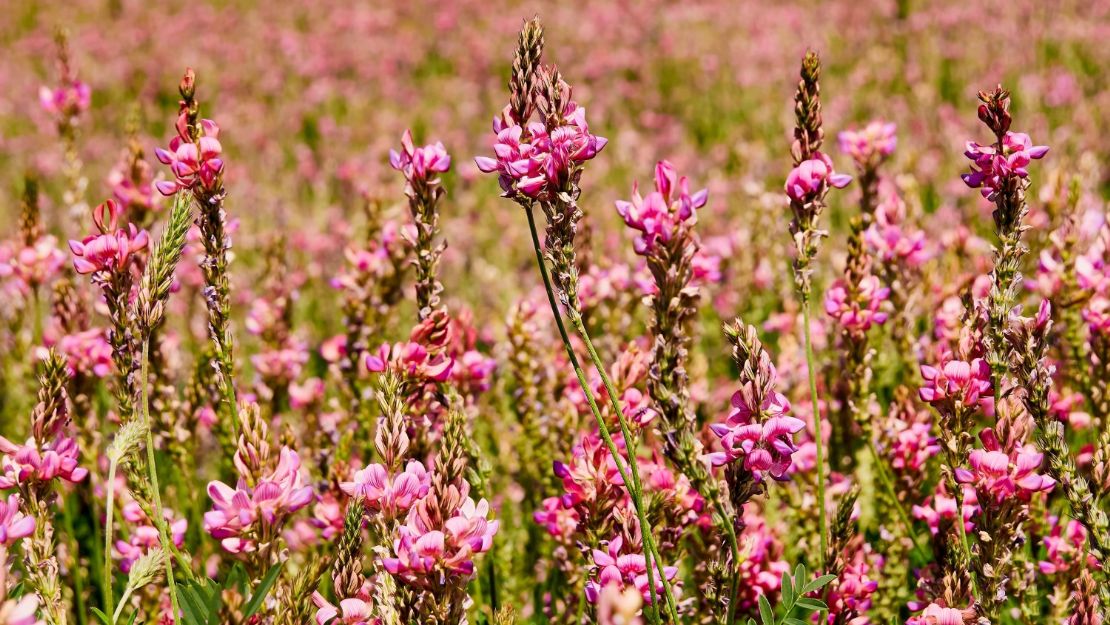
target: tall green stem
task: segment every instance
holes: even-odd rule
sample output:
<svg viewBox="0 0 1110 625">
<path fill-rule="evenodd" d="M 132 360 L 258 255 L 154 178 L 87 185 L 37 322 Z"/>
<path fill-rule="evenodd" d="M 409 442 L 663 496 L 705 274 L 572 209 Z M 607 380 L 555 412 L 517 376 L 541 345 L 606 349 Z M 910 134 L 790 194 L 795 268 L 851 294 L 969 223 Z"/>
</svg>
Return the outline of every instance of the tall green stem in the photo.
<svg viewBox="0 0 1110 625">
<path fill-rule="evenodd" d="M 527 215 L 533 246 L 551 309 L 563 343 L 577 378 L 598 425 L 600 434 L 615 463 L 631 499 L 641 526 L 641 531 L 645 554 L 646 573 L 648 578 L 649 596 L 655 597 L 654 567 L 658 564 L 662 575 L 662 568 L 659 562 L 658 553 L 642 503 L 641 493 L 621 462 L 621 456 L 613 440 L 594 398 L 591 390 L 571 344 L 556 301 L 549 274 L 541 250 L 532 207 L 526 205 L 525 210 Z M 662 581 L 667 598 L 667 604 L 673 622 L 677 623 L 677 613 L 668 583 L 664 575 Z M 629 456 L 628 463 L 630 467 L 637 467 L 633 453 Z M 653 600 L 652 605 L 653 611 L 658 608 Z M 617 416 L 623 420 L 623 416 L 619 412 Z"/>
<path fill-rule="evenodd" d="M 915 548 L 919 553 L 927 558 L 928 554 L 919 542 L 911 521 L 902 504 L 898 499 L 893 482 L 882 459 L 879 454 L 874 442 L 869 435 L 868 440 L 868 447 L 880 479 L 883 486 L 898 512 L 901 521 Z"/>
<path fill-rule="evenodd" d="M 146 437 L 147 461 L 154 508 L 154 522 L 159 530 L 160 541 L 164 554 L 175 553 L 167 531 L 162 505 L 157 472 L 153 434 L 153 427 L 150 419 L 148 402 L 149 369 L 149 339 L 144 337 L 142 345 L 140 371 L 140 406 L 141 416 L 146 427 Z M 172 562 L 172 557 L 164 558 L 166 577 L 174 614 L 175 622 L 182 613 L 180 609 Z"/>
<path fill-rule="evenodd" d="M 114 512 L 114 488 L 118 462 L 111 458 L 109 467 L 106 498 L 106 512 L 103 573 L 105 590 L 106 614 L 112 614 L 114 611 L 113 564 L 111 551 L 112 547 Z"/>
<path fill-rule="evenodd" d="M 823 427 L 816 382 L 816 372 L 810 325 L 810 303 L 808 297 L 804 297 L 802 303 L 804 341 L 813 416 L 815 431 L 814 436 L 816 451 L 817 489 L 819 513 L 820 539 L 820 553 L 815 562 L 823 562 L 828 546 L 827 505 L 825 487 L 825 470 L 823 434 Z"/>
</svg>

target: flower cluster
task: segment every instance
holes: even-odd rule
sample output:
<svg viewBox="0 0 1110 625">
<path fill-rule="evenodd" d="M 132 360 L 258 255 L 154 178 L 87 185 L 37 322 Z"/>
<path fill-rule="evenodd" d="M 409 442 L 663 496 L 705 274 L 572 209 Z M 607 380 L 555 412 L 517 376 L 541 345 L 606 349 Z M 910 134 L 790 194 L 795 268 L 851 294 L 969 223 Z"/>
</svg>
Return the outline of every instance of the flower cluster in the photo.
<svg viewBox="0 0 1110 625">
<path fill-rule="evenodd" d="M 967 142 L 965 156 L 972 161 L 971 172 L 961 176 L 962 180 L 971 188 L 980 188 L 983 197 L 990 199 L 1011 179 L 1028 177 L 1027 166 L 1035 159 L 1042 159 L 1049 150 L 1048 146 L 1034 146 L 1028 134 L 1006 131 L 998 145 L 981 145 L 975 142 Z"/>
<path fill-rule="evenodd" d="M 150 520 L 137 502 L 131 501 L 122 507 L 122 518 L 132 525 L 129 538 L 117 540 L 114 545 L 115 550 L 114 555 L 119 562 L 121 572 L 127 573 L 131 570 L 132 564 L 150 550 L 160 546 L 159 531 Z M 163 515 L 173 544 L 179 548 L 184 544 L 185 533 L 188 527 L 188 522 L 185 518 L 177 519 L 172 509 L 164 508 Z"/>
<path fill-rule="evenodd" d="M 650 604 L 655 596 L 661 596 L 664 588 L 662 578 L 673 580 L 678 572 L 678 568 L 673 566 L 659 567 L 658 563 L 654 563 L 653 578 L 656 587 L 652 590 L 649 585 L 647 565 L 642 548 L 637 547 L 623 554 L 624 539 L 618 535 L 609 541 L 607 550 L 593 549 L 592 554 L 594 564 L 597 568 L 596 577 L 586 584 L 586 597 L 592 603 L 597 603 L 602 589 L 611 586 L 623 590 L 627 587 L 633 587 L 638 591 L 646 603 Z"/>
<path fill-rule="evenodd" d="M 890 289 L 882 286 L 879 278 L 871 274 L 863 277 L 859 284 L 851 289 L 842 279 L 836 282 L 828 289 L 824 302 L 826 313 L 846 329 L 853 332 L 866 332 L 875 324 L 882 325 L 889 315 L 881 310 L 889 295 Z M 850 296 L 850 290 L 855 294 L 854 298 Z"/>
<path fill-rule="evenodd" d="M 42 107 L 47 112 L 59 117 L 72 117 L 88 109 L 91 102 L 91 89 L 88 84 L 73 78 L 68 84 L 64 84 L 54 89 L 44 86 L 40 87 L 39 94 L 39 100 Z"/>
<path fill-rule="evenodd" d="M 498 173 L 501 188 L 507 195 L 514 196 L 518 193 L 533 199 L 543 199 L 548 192 L 563 188 L 573 167 L 594 158 L 607 144 L 607 139 L 590 133 L 584 108 L 569 100 L 564 110 L 562 123 L 552 128 L 540 122 L 519 124 L 504 116 L 495 117 L 492 130 L 496 135 L 494 146 L 494 157 L 475 157 L 476 166 L 484 173 Z"/>
<path fill-rule="evenodd" d="M 390 150 L 390 163 L 393 168 L 402 172 L 410 184 L 426 182 L 429 174 L 444 173 L 450 169 L 451 158 L 442 143 L 438 142 L 421 147 L 414 147 L 411 131 L 406 130 L 402 137 L 402 151 Z"/>
<path fill-rule="evenodd" d="M 81 482 L 88 474 L 88 470 L 78 466 L 79 454 L 77 443 L 74 439 L 64 434 L 60 434 L 56 439 L 41 446 L 37 445 L 34 439 L 29 439 L 24 445 L 17 445 L 0 435 L 0 453 L 4 454 L 0 459 L 0 490 L 9 489 L 30 482 L 47 482 L 56 478 L 73 483 Z"/>
<path fill-rule="evenodd" d="M 1055 480 L 1049 476 L 1036 473 L 1042 462 L 1044 455 L 1031 446 L 1007 451 L 1003 449 L 992 429 L 988 428 L 979 433 L 983 448 L 972 450 L 969 457 L 971 469 L 961 468 L 955 469 L 956 482 L 975 485 L 980 497 L 987 493 L 998 502 L 1015 497 L 1027 502 L 1034 493 L 1051 490 L 1055 484 Z"/>
<path fill-rule="evenodd" d="M 281 519 L 309 504 L 314 498 L 313 488 L 302 484 L 300 456 L 295 451 L 283 446 L 277 467 L 251 488 L 242 477 L 234 488 L 217 480 L 208 484 L 208 493 L 213 503 L 213 509 L 204 514 L 204 529 L 215 538 L 220 540 L 224 549 L 235 554 L 250 552 L 258 548 L 260 540 L 268 540 L 267 530 L 279 525 Z"/>
<path fill-rule="evenodd" d="M 69 246 L 74 256 L 74 270 L 80 274 L 112 274 L 126 271 L 135 254 L 147 248 L 150 242 L 148 233 L 144 230 L 139 230 L 133 223 L 124 228 L 119 228 L 118 224 L 121 208 L 114 200 L 110 199 L 94 208 L 93 220 L 101 234 L 88 236 L 81 241 L 70 240 Z"/>
<path fill-rule="evenodd" d="M 425 583 L 440 584 L 447 575 L 470 576 L 475 570 L 473 557 L 491 549 L 493 538 L 498 530 L 499 522 L 487 520 L 490 505 L 483 499 L 476 503 L 472 498 L 467 497 L 454 515 L 443 522 L 442 528 L 437 528 L 429 524 L 426 518 L 415 509 L 411 510 L 405 524 L 399 527 L 393 545 L 393 556 L 382 559 L 382 566 L 390 573 L 412 583 L 418 584 Z"/>
<path fill-rule="evenodd" d="M 937 535 L 940 530 L 942 521 L 946 523 L 951 523 L 957 518 L 957 503 L 955 498 L 948 495 L 942 483 L 938 485 L 936 492 L 921 505 L 914 505 L 912 509 L 912 517 L 926 522 L 932 534 Z M 962 496 L 959 505 L 959 514 L 962 518 L 965 526 L 965 531 L 969 532 L 974 529 L 973 519 L 980 510 L 975 489 L 969 485 L 960 486 Z"/>
<path fill-rule="evenodd" d="M 993 391 L 989 366 L 984 359 L 976 358 L 969 362 L 952 359 L 947 360 L 939 368 L 926 365 L 921 365 L 921 372 L 926 384 L 919 389 L 919 396 L 924 401 L 933 404 L 939 404 L 947 402 L 958 402 L 967 407 L 993 403 L 992 395 Z"/>
<path fill-rule="evenodd" d="M 389 519 L 407 511 L 419 500 L 427 495 L 430 487 L 430 478 L 423 464 L 413 459 L 407 465 L 403 471 L 396 475 L 390 475 L 386 467 L 380 464 L 371 464 L 355 472 L 351 481 L 341 482 L 340 487 L 343 492 L 352 497 L 362 498 L 368 510 L 379 511 Z"/>
<path fill-rule="evenodd" d="M 872 167 L 880 161 L 885 159 L 893 153 L 897 145 L 896 124 L 875 119 L 861 129 L 841 131 L 838 135 L 838 142 L 841 152 L 851 157 L 861 168 Z"/>
<path fill-rule="evenodd" d="M 184 111 L 177 124 L 178 134 L 171 139 L 168 150 L 159 148 L 155 150 L 155 156 L 162 163 L 169 166 L 174 177 L 174 181 L 160 180 L 154 184 L 162 195 L 170 196 L 183 189 L 190 190 L 201 189 L 209 193 L 217 191 L 221 185 L 221 175 L 223 171 L 222 146 L 218 138 L 220 130 L 218 125 L 210 119 L 200 119 L 197 125 L 199 136 L 194 138 L 190 132 L 190 128 L 184 121 Z"/>
<path fill-rule="evenodd" d="M 648 255 L 656 244 L 665 245 L 675 238 L 679 229 L 696 223 L 696 210 L 706 205 L 708 192 L 704 189 L 691 195 L 687 178 L 678 176 L 672 164 L 665 160 L 657 163 L 655 169 L 655 190 L 642 198 L 638 190 L 638 184 L 634 184 L 631 201 L 616 201 L 617 212 L 629 227 L 640 232 L 633 244 L 637 254 Z"/>
<path fill-rule="evenodd" d="M 0 499 L 0 552 L 14 544 L 18 539 L 31 535 L 36 525 L 35 519 L 24 514 L 20 511 L 21 499 L 19 494 L 9 494 L 6 500 Z M 0 566 L 5 566 L 3 562 Z"/>
</svg>

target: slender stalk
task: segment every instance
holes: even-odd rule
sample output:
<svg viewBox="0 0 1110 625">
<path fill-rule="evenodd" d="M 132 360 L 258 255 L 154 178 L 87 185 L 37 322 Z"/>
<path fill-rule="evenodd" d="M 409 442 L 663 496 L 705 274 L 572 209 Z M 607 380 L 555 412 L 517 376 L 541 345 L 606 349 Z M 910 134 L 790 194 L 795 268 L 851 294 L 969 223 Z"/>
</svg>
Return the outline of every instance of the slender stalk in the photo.
<svg viewBox="0 0 1110 625">
<path fill-rule="evenodd" d="M 868 446 L 882 485 L 891 499 L 899 515 L 900 519 L 913 543 L 915 549 L 922 555 L 928 558 L 928 554 L 919 542 L 911 521 L 902 504 L 897 497 L 894 485 L 885 465 L 879 454 L 874 442 L 869 436 Z"/>
<path fill-rule="evenodd" d="M 141 416 L 146 426 L 146 437 L 147 461 L 154 508 L 154 522 L 159 530 L 160 542 L 164 553 L 170 554 L 175 552 L 166 528 L 160 493 L 157 471 L 153 435 L 153 426 L 150 419 L 149 410 L 148 386 L 149 380 L 149 340 L 144 340 L 142 345 L 140 370 L 141 374 L 140 383 L 140 406 Z M 166 577 L 175 619 L 181 614 L 171 558 L 164 558 Z"/>
<path fill-rule="evenodd" d="M 118 606 L 112 613 L 112 625 L 114 625 L 118 620 L 127 601 L 132 593 L 132 589 L 129 585 L 125 590 L 121 598 L 120 604 Z"/>
<path fill-rule="evenodd" d="M 581 387 L 598 425 L 600 434 L 610 453 L 633 502 L 640 524 L 645 553 L 646 567 L 650 597 L 656 597 L 653 559 L 658 563 L 658 554 L 642 504 L 640 493 L 621 461 L 621 456 L 615 445 L 607 425 L 602 417 L 579 362 L 571 344 L 556 301 L 549 274 L 542 253 L 539 241 L 532 206 L 526 206 L 525 211 L 527 215 L 535 254 L 548 298 L 563 344 Z M 667 604 L 672 620 L 677 623 L 677 613 L 669 586 L 664 575 L 663 584 L 668 600 Z M 657 602 L 652 600 L 652 613 L 658 621 Z M 635 459 L 630 457 L 628 461 L 629 465 L 635 467 Z"/>
<path fill-rule="evenodd" d="M 734 525 L 731 519 L 723 518 L 723 511 L 722 514 L 722 524 L 725 528 L 732 554 L 733 570 L 731 576 L 729 594 L 729 604 L 727 609 L 726 622 L 728 625 L 732 625 L 735 621 L 736 602 L 737 602 L 739 586 L 739 557 L 740 551 Z"/>
<path fill-rule="evenodd" d="M 642 487 L 637 464 L 635 460 L 635 440 L 632 436 L 618 401 L 615 388 L 591 340 L 580 315 L 572 311 L 568 315 L 577 332 L 583 340 L 595 368 L 599 373 L 608 394 L 611 406 L 618 419 L 622 435 L 629 449 L 629 464 L 634 485 L 638 496 L 642 501 Z M 644 524 L 642 519 L 642 531 L 651 541 L 650 545 L 660 570 L 669 608 L 673 609 L 674 600 L 669 585 L 662 572 L 662 564 L 656 549 L 650 526 Z"/>
<path fill-rule="evenodd" d="M 820 554 L 825 554 L 827 550 L 828 533 L 826 503 L 825 480 L 825 468 L 823 444 L 823 428 L 816 382 L 815 358 L 812 343 L 810 324 L 810 306 L 809 297 L 804 297 L 802 303 L 805 349 L 815 433 L 817 481 L 817 488 L 819 512 L 820 540 Z M 823 562 L 823 555 L 815 561 Z"/>
<path fill-rule="evenodd" d="M 111 459 L 109 467 L 106 498 L 106 513 L 103 572 L 105 591 L 106 613 L 114 613 L 114 597 L 111 550 L 112 546 L 114 513 L 114 487 L 117 468 L 117 463 L 116 459 Z"/>
</svg>

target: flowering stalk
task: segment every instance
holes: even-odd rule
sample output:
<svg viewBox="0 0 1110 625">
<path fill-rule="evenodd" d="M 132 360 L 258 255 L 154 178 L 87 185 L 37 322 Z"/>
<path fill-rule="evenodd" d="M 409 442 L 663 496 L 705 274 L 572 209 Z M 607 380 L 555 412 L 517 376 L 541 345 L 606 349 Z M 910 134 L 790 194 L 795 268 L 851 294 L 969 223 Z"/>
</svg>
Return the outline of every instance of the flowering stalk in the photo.
<svg viewBox="0 0 1110 625">
<path fill-rule="evenodd" d="M 437 278 L 439 260 L 446 246 L 446 241 L 435 242 L 439 232 L 439 205 L 446 193 L 437 174 L 448 172 L 451 160 L 442 143 L 431 144 L 418 148 L 414 146 L 411 131 L 406 130 L 402 137 L 402 152 L 390 150 L 390 161 L 393 168 L 403 173 L 406 182 L 404 191 L 409 200 L 410 212 L 416 227 L 416 235 L 412 242 L 415 252 L 416 282 L 415 286 L 419 320 L 423 321 L 440 307 L 440 295 L 444 287 Z"/>
<path fill-rule="evenodd" d="M 195 97 L 195 75 L 192 69 L 187 69 L 179 87 L 181 98 L 175 127 L 177 134 L 170 142 L 168 150 L 158 149 L 154 152 L 159 161 L 169 166 L 174 176 L 173 181 L 160 181 L 156 186 L 163 195 L 171 195 L 180 191 L 190 191 L 199 209 L 198 223 L 205 252 L 201 267 L 205 282 L 204 295 L 209 317 L 209 334 L 215 349 L 215 368 L 226 405 L 225 422 L 235 428 L 237 405 L 234 375 L 233 343 L 230 327 L 230 307 L 229 256 L 231 241 L 227 229 L 227 215 L 224 207 L 226 192 L 223 183 L 224 164 L 221 145 L 218 139 L 220 129 L 213 120 L 199 118 L 199 104 Z"/>
<path fill-rule="evenodd" d="M 76 221 L 84 218 L 88 208 L 83 198 L 88 181 L 82 176 L 82 164 L 78 150 L 79 124 L 81 113 L 88 109 L 91 102 L 91 89 L 87 84 L 79 80 L 71 59 L 67 31 L 59 30 L 55 36 L 60 83 L 58 87 L 53 89 L 44 86 L 40 88 L 40 103 L 44 109 L 55 117 L 56 125 L 63 147 L 65 160 L 63 170 L 67 186 L 62 199 L 70 211 L 70 218 Z"/>
<path fill-rule="evenodd" d="M 828 550 L 827 501 L 825 491 L 826 472 L 823 437 L 823 426 L 817 391 L 816 373 L 810 325 L 811 318 L 812 262 L 818 251 L 819 240 L 828 234 L 818 228 L 818 220 L 825 207 L 825 197 L 830 187 L 840 188 L 848 184 L 850 177 L 834 174 L 831 159 L 819 151 L 823 141 L 819 80 L 820 62 L 817 53 L 809 51 L 802 60 L 801 76 L 795 96 L 796 123 L 791 151 L 795 167 L 786 180 L 786 191 L 789 198 L 793 217 L 789 228 L 797 250 L 793 266 L 796 290 L 801 300 L 805 350 L 815 431 L 816 461 L 820 542 L 820 555 Z"/>
<path fill-rule="evenodd" d="M 537 261 L 561 339 L 606 445 L 624 480 L 641 526 L 650 594 L 655 592 L 653 559 L 660 562 L 643 502 L 634 444 L 619 406 L 616 413 L 630 451 L 627 461 L 631 475 L 630 479 L 577 359 L 563 323 L 556 294 L 591 353 L 595 368 L 605 377 L 605 369 L 592 346 L 578 311 L 578 274 L 574 254 L 574 234 L 582 213 L 577 204 L 583 162 L 592 158 L 605 146 L 606 140 L 589 134 L 584 110 L 571 100 L 571 89 L 554 68 L 546 69 L 539 65 L 543 44 L 542 29 L 537 19 L 532 19 L 522 29 L 510 84 L 510 103 L 493 123 L 497 136 L 496 158 L 479 157 L 476 162 L 481 171 L 498 173 L 504 197 L 512 199 L 525 209 Z M 546 244 L 541 248 L 532 208 L 538 203 L 547 217 Z M 664 578 L 662 582 L 672 619 L 678 621 L 669 582 Z M 538 112 L 542 121 L 528 123 L 532 112 Z M 619 396 L 610 390 L 612 400 Z"/>
<path fill-rule="evenodd" d="M 113 525 L 115 508 L 115 479 L 119 465 L 127 461 L 128 457 L 138 449 L 144 437 L 144 423 L 133 418 L 122 426 L 107 451 L 109 466 L 106 493 L 106 512 L 103 561 L 103 578 L 106 591 L 106 613 L 113 613 L 114 607 L 112 547 L 114 543 Z"/>
</svg>

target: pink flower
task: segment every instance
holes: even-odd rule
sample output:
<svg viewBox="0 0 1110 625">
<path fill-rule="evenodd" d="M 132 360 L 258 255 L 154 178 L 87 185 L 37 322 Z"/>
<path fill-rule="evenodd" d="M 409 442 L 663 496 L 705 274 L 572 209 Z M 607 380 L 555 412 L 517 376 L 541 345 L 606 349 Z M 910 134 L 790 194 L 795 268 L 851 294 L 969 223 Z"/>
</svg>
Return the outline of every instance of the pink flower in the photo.
<svg viewBox="0 0 1110 625">
<path fill-rule="evenodd" d="M 44 625 L 46 622 L 37 618 L 39 600 L 37 595 L 29 592 L 18 599 L 10 599 L 0 604 L 0 622 L 4 625 Z"/>
<path fill-rule="evenodd" d="M 851 625 L 868 625 L 870 621 L 866 614 L 872 604 L 872 597 L 878 589 L 878 581 L 871 574 L 881 571 L 884 561 L 883 557 L 872 550 L 869 543 L 849 543 L 857 548 L 851 550 L 844 568 L 839 577 L 829 588 L 827 599 L 829 607 L 829 623 L 847 622 Z M 857 615 L 850 620 L 844 622 L 844 616 Z"/>
<path fill-rule="evenodd" d="M 921 373 L 927 384 L 919 390 L 919 397 L 925 402 L 935 404 L 951 401 L 959 401 L 965 406 L 975 406 L 989 399 L 993 392 L 989 367 L 984 360 L 977 358 L 969 362 L 957 360 L 948 360 L 939 368 L 925 365 L 921 365 Z"/>
<path fill-rule="evenodd" d="M 863 128 L 859 130 L 848 130 L 838 133 L 838 143 L 841 151 L 849 156 L 862 168 L 872 166 L 891 155 L 897 146 L 896 124 L 876 120 L 870 122 Z"/>
<path fill-rule="evenodd" d="M 46 235 L 39 238 L 31 245 L 14 249 L 0 244 L 0 277 L 10 276 L 15 279 L 15 289 L 24 295 L 36 287 L 48 283 L 64 266 L 67 257 L 58 247 L 57 239 L 51 235 Z"/>
<path fill-rule="evenodd" d="M 103 328 L 95 328 L 85 331 L 67 335 L 60 338 L 57 344 L 58 349 L 66 355 L 66 363 L 72 375 L 78 372 L 82 374 L 102 378 L 110 374 L 114 365 L 112 347 L 108 342 Z"/>
<path fill-rule="evenodd" d="M 939 453 L 941 449 L 935 438 L 931 433 L 930 423 L 915 422 L 896 433 L 888 453 L 892 467 L 906 473 L 915 473 L 921 471 L 928 460 Z"/>
<path fill-rule="evenodd" d="M 394 541 L 394 557 L 382 558 L 382 566 L 390 573 L 412 583 L 426 583 L 441 584 L 443 578 L 449 575 L 467 577 L 473 574 L 475 569 L 473 557 L 489 550 L 499 526 L 498 521 L 488 521 L 489 505 L 483 498 L 477 504 L 468 496 L 454 516 L 445 521 L 442 528 L 431 528 L 426 525 L 422 515 L 410 511 L 406 524 L 399 527 L 397 537 Z"/>
<path fill-rule="evenodd" d="M 994 196 L 1012 177 L 1025 178 L 1029 175 L 1026 167 L 1035 159 L 1042 159 L 1049 150 L 1048 146 L 1034 146 L 1029 136 L 1023 133 L 1006 132 L 1002 141 L 1001 150 L 995 145 L 984 146 L 974 142 L 967 142 L 965 156 L 972 161 L 971 172 L 961 176 L 962 180 L 971 188 L 981 188 L 981 192 L 984 197 L 993 201 Z"/>
<path fill-rule="evenodd" d="M 829 187 L 842 188 L 851 182 L 851 176 L 835 173 L 831 159 L 826 155 L 817 151 L 814 158 L 802 162 L 790 172 L 786 180 L 785 189 L 791 200 L 804 204 L 811 202 Z"/>
<path fill-rule="evenodd" d="M 440 382 L 449 379 L 455 361 L 444 354 L 430 354 L 426 346 L 414 341 L 398 343 L 391 347 L 387 344 L 382 344 L 376 352 L 367 352 L 363 357 L 363 364 L 369 372 L 382 372 L 388 368 L 415 379 L 422 379 Z"/>
<path fill-rule="evenodd" d="M 121 273 L 126 271 L 132 255 L 148 247 L 150 235 L 144 230 L 138 230 L 134 224 L 128 224 L 126 229 L 117 228 L 120 209 L 114 200 L 110 199 L 94 208 L 94 221 L 101 234 L 87 237 L 81 241 L 69 240 L 69 246 L 74 256 L 74 268 L 79 274 L 110 273 Z M 106 212 L 108 220 L 104 221 Z"/>
<path fill-rule="evenodd" d="M 21 538 L 31 535 L 36 525 L 35 518 L 24 515 L 20 510 L 21 499 L 19 495 L 13 493 L 9 495 L 6 501 L 0 498 L 0 547 L 5 548 L 9 547 Z"/>
<path fill-rule="evenodd" d="M 631 202 L 617 201 L 616 206 L 618 212 L 628 226 L 640 232 L 634 243 L 636 254 L 648 255 L 657 243 L 667 244 L 671 239 L 676 237 L 680 228 L 688 227 L 696 222 L 696 209 L 703 207 L 707 201 L 708 192 L 704 189 L 690 195 L 688 179 L 684 176 L 679 178 L 672 164 L 664 160 L 657 163 L 655 170 L 655 191 L 648 194 L 646 198 L 639 196 L 638 184 L 634 184 Z"/>
<path fill-rule="evenodd" d="M 1088 552 L 1087 543 L 1088 533 L 1085 527 L 1079 522 L 1073 519 L 1064 523 L 1057 517 L 1051 517 L 1051 530 L 1049 535 L 1043 538 L 1047 559 L 1038 562 L 1038 567 L 1042 573 L 1051 575 L 1060 572 L 1073 571 L 1085 565 L 1090 566 L 1097 570 L 1099 566 L 1098 559 Z"/>
<path fill-rule="evenodd" d="M 564 507 L 560 497 L 548 497 L 543 500 L 541 510 L 533 511 L 533 520 L 538 524 L 543 526 L 549 535 L 558 539 L 567 540 L 576 532 L 580 519 L 576 509 Z"/>
<path fill-rule="evenodd" d="M 318 609 L 315 616 L 317 625 L 372 625 L 380 622 L 380 620 L 371 616 L 369 597 L 364 598 L 347 598 L 340 601 L 338 608 L 330 603 L 318 592 L 314 592 L 313 601 Z"/>
<path fill-rule="evenodd" d="M 120 561 L 120 571 L 128 574 L 133 563 L 151 549 L 159 547 L 160 543 L 159 531 L 150 521 L 137 502 L 131 501 L 124 505 L 122 512 L 122 517 L 133 525 L 128 540 L 117 540 L 115 544 L 114 557 Z M 179 547 L 183 545 L 188 523 L 185 518 L 175 519 L 175 513 L 166 507 L 163 511 L 164 519 L 168 526 L 171 538 L 175 546 Z"/>
<path fill-rule="evenodd" d="M 935 494 L 926 500 L 923 505 L 914 505 L 912 509 L 912 516 L 916 519 L 925 521 L 928 525 L 932 534 L 937 535 L 940 529 L 941 520 L 951 521 L 957 517 L 957 504 L 955 498 L 948 496 L 943 484 L 938 484 Z M 977 499 L 975 489 L 968 485 L 960 486 L 962 493 L 960 508 L 960 515 L 964 521 L 965 531 L 970 532 L 975 528 L 972 520 L 980 510 Z"/>
<path fill-rule="evenodd" d="M 419 500 L 426 496 L 430 487 L 430 478 L 423 464 L 415 460 L 411 460 L 402 473 L 391 477 L 384 466 L 380 464 L 371 464 L 355 473 L 352 481 L 340 482 L 340 489 L 350 497 L 363 498 L 369 510 L 377 510 L 391 518 L 410 509 Z"/>
<path fill-rule="evenodd" d="M 586 597 L 592 603 L 596 603 L 603 587 L 614 586 L 622 590 L 627 586 L 634 587 L 639 591 L 645 602 L 650 603 L 664 592 L 663 577 L 672 581 L 678 573 L 677 567 L 669 566 L 660 569 L 658 563 L 653 563 L 654 568 L 653 575 L 655 586 L 654 590 L 649 587 L 646 561 L 642 553 L 622 553 L 623 538 L 619 535 L 609 541 L 607 551 L 593 549 L 594 564 L 598 567 L 596 578 L 586 583 Z"/>
<path fill-rule="evenodd" d="M 935 603 L 932 603 L 927 606 L 922 614 L 911 618 L 906 621 L 906 625 L 965 625 L 965 623 L 974 622 L 975 611 L 971 608 L 963 610 L 941 606 Z"/>
<path fill-rule="evenodd" d="M 232 554 L 253 551 L 256 547 L 256 539 L 262 528 L 278 526 L 285 517 L 310 503 L 314 496 L 312 486 L 303 486 L 300 471 L 300 460 L 297 452 L 283 446 L 278 464 L 273 473 L 260 479 L 256 487 L 250 488 L 242 478 L 234 489 L 219 481 L 211 481 L 208 486 L 208 493 L 213 502 L 213 509 L 204 514 L 204 528 L 215 538 L 220 539 L 223 548 Z"/>
<path fill-rule="evenodd" d="M 170 166 L 171 171 L 175 177 L 175 181 L 158 181 L 155 187 L 164 195 L 169 196 L 182 189 L 193 189 L 200 188 L 208 192 L 215 192 L 220 186 L 220 178 L 223 171 L 222 146 L 218 138 L 220 130 L 217 124 L 209 119 L 200 119 L 199 124 L 200 136 L 195 143 L 179 120 L 178 126 L 179 134 L 171 139 L 168 150 L 156 148 L 155 157 L 162 163 Z"/>
<path fill-rule="evenodd" d="M 418 181 L 425 182 L 430 174 L 447 172 L 450 167 L 451 159 L 442 143 L 438 142 L 418 148 L 414 147 L 412 135 L 410 130 L 406 130 L 402 137 L 402 148 L 401 153 L 390 149 L 390 163 L 393 168 L 403 173 L 407 180 L 411 182 Z"/>
<path fill-rule="evenodd" d="M 1033 493 L 1051 490 L 1055 484 L 1055 479 L 1035 472 L 1042 464 L 1043 455 L 1031 446 L 1025 447 L 1008 452 L 1003 451 L 992 429 L 986 428 L 979 435 L 984 448 L 972 450 L 969 455 L 970 469 L 958 468 L 955 472 L 956 482 L 975 485 L 980 494 L 989 493 L 999 502 L 1015 495 L 1027 502 Z"/>
<path fill-rule="evenodd" d="M 74 116 L 88 109 L 91 102 L 91 89 L 88 84 L 74 79 L 72 82 L 54 89 L 44 86 L 40 87 L 39 94 L 40 103 L 46 112 L 59 116 Z"/>
<path fill-rule="evenodd" d="M 849 331 L 862 333 L 870 329 L 873 324 L 883 324 L 889 315 L 879 310 L 889 296 L 889 288 L 883 287 L 877 276 L 869 275 L 863 278 L 855 289 L 854 298 L 850 297 L 849 288 L 843 280 L 836 281 L 825 294 L 825 312 Z"/>
<path fill-rule="evenodd" d="M 77 466 L 79 455 L 76 440 L 64 435 L 40 448 L 30 439 L 20 447 L 0 435 L 0 451 L 4 454 L 0 461 L 0 490 L 5 490 L 30 481 L 47 481 L 58 478 L 74 483 L 79 482 L 88 475 L 88 471 Z"/>
</svg>

